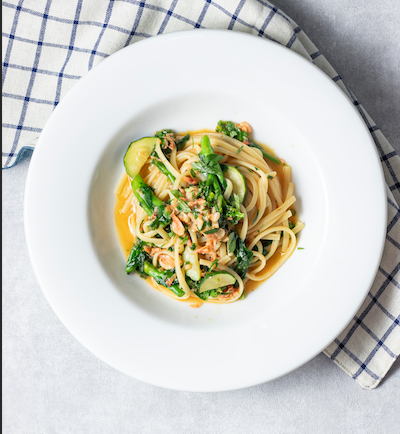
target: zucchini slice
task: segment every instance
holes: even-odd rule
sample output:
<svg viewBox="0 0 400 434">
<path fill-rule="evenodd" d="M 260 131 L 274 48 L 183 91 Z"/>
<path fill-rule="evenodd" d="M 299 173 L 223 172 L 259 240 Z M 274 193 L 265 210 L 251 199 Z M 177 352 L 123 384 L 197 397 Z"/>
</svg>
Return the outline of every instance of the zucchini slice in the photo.
<svg viewBox="0 0 400 434">
<path fill-rule="evenodd" d="M 235 167 L 231 166 L 227 166 L 227 170 L 224 173 L 224 177 L 228 179 L 232 182 L 233 186 L 233 193 L 237 194 L 241 203 L 244 203 L 247 193 L 247 186 L 245 178 L 243 174 Z"/>
<path fill-rule="evenodd" d="M 199 289 L 200 293 L 211 290 L 220 288 L 226 286 L 235 284 L 236 278 L 229 273 L 224 271 L 214 271 L 207 276 L 203 278 L 204 279 L 200 282 Z"/>
<path fill-rule="evenodd" d="M 186 247 L 182 255 L 182 258 L 184 262 L 189 262 L 192 266 L 193 267 L 186 271 L 186 275 L 192 279 L 194 281 L 199 281 L 201 277 L 201 273 L 200 266 L 198 258 L 198 253 L 197 253 L 192 250 L 187 246 Z"/>
<path fill-rule="evenodd" d="M 140 171 L 148 159 L 156 144 L 159 139 L 155 137 L 144 137 L 130 144 L 125 154 L 124 159 L 124 165 L 127 173 L 130 177 L 134 178 Z"/>
</svg>

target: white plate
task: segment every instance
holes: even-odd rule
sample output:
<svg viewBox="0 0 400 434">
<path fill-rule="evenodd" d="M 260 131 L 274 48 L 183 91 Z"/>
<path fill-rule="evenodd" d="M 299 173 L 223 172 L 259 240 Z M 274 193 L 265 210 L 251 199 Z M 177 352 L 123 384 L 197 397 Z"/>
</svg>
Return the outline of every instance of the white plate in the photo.
<svg viewBox="0 0 400 434">
<path fill-rule="evenodd" d="M 42 133 L 32 159 L 26 186 L 25 223 L 28 246 L 36 275 L 50 304 L 63 323 L 80 342 L 101 359 L 117 369 L 140 380 L 168 388 L 192 391 L 221 391 L 247 387 L 274 379 L 304 364 L 327 346 L 345 327 L 360 306 L 374 278 L 381 257 L 386 227 L 386 203 L 382 171 L 370 134 L 352 104 L 333 82 L 315 66 L 282 46 L 257 37 L 229 31 L 195 30 L 158 36 L 129 46 L 106 59 L 79 81 L 55 110 Z M 138 277 L 124 274 L 125 259 L 118 241 L 113 219 L 114 189 L 123 171 L 122 158 L 129 143 L 158 129 L 171 128 L 180 131 L 214 127 L 219 119 L 246 120 L 253 126 L 256 140 L 269 144 L 292 165 L 298 201 L 296 207 L 306 226 L 299 238 L 300 247 L 276 274 L 243 301 L 227 305 L 204 304 L 199 310 L 175 301 L 154 290 Z"/>
</svg>

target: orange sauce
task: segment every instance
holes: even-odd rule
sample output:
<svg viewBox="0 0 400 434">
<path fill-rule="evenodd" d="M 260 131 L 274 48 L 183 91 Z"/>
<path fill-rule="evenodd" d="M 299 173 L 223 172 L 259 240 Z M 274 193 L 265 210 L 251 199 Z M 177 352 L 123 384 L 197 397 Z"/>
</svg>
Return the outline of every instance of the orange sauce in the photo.
<svg viewBox="0 0 400 434">
<path fill-rule="evenodd" d="M 129 181 L 128 177 L 125 173 L 121 179 L 116 191 L 116 201 L 114 211 L 114 217 L 117 231 L 120 243 L 125 255 L 127 259 L 132 248 L 134 240 L 134 238 L 130 230 L 128 222 L 130 214 L 132 213 L 132 209 L 130 207 L 124 212 L 122 211 L 125 201 L 126 200 L 122 194 Z"/>
<path fill-rule="evenodd" d="M 127 259 L 134 243 L 134 238 L 130 230 L 128 222 L 132 210 L 129 206 L 125 212 L 122 211 L 126 199 L 122 194 L 129 181 L 128 176 L 124 173 L 116 190 L 116 199 L 114 211 L 115 224 L 121 246 Z M 283 164 L 279 165 L 269 160 L 267 164 L 271 167 L 272 171 L 276 171 L 278 178 L 282 186 L 284 181 L 283 168 Z M 249 280 L 245 285 L 244 293 L 246 295 L 253 291 L 268 279 L 260 281 L 253 281 Z M 279 247 L 277 251 L 267 262 L 266 269 L 272 268 L 284 254 Z M 191 296 L 185 300 L 174 299 L 177 301 L 191 303 L 190 306 L 196 308 L 200 307 L 204 302 L 195 296 Z M 202 133 L 213 133 L 214 131 L 206 129 L 191 131 L 176 134 L 182 136 L 188 134 L 192 135 Z M 150 276 L 146 280 L 154 289 L 159 290 Z M 298 220 L 298 215 L 291 217 L 291 221 L 296 224 Z M 270 154 L 276 156 L 272 148 L 267 147 Z M 170 295 L 166 291 L 165 295 Z M 290 209 L 293 210 L 292 206 Z"/>
</svg>

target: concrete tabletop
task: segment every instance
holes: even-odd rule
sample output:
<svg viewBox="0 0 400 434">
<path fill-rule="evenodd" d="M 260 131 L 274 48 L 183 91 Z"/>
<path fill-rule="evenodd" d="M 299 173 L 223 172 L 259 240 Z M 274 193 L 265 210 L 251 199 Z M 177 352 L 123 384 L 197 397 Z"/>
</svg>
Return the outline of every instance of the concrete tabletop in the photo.
<svg viewBox="0 0 400 434">
<path fill-rule="evenodd" d="M 83 433 L 108 434 L 113 433 L 168 434 L 191 433 L 212 434 L 227 433 L 307 433 L 398 434 L 400 424 L 400 362 L 396 362 L 378 389 L 365 391 L 322 353 L 299 369 L 275 381 L 245 390 L 212 394 L 177 392 L 154 387 L 126 376 L 103 363 L 77 342 L 60 322 L 45 299 L 32 270 L 25 241 L 23 222 L 24 189 L 30 161 L 25 161 L 19 165 L 3 172 L 3 429 L 6 434 L 55 433 Z M 277 0 L 275 4 L 293 18 L 308 35 L 347 83 L 394 147 L 400 152 L 400 3 L 396 0 L 382 0 L 378 2 L 367 0 Z"/>
</svg>

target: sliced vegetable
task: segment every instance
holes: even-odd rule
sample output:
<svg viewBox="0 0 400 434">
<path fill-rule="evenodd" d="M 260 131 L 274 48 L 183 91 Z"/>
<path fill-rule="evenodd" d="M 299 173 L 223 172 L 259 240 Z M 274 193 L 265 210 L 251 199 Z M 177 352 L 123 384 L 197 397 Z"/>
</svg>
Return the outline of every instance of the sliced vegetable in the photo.
<svg viewBox="0 0 400 434">
<path fill-rule="evenodd" d="M 186 271 L 186 275 L 191 279 L 194 281 L 199 281 L 201 276 L 201 271 L 199 262 L 198 257 L 198 253 L 194 252 L 192 249 L 187 246 L 186 247 L 182 255 L 182 258 L 184 262 L 188 262 L 193 266 L 188 270 Z"/>
<path fill-rule="evenodd" d="M 227 170 L 224 173 L 225 178 L 230 180 L 233 185 L 233 193 L 237 194 L 241 203 L 244 203 L 246 196 L 248 191 L 246 181 L 244 176 L 236 167 L 232 166 L 227 166 Z"/>
<path fill-rule="evenodd" d="M 200 293 L 211 290 L 216 289 L 230 285 L 234 285 L 237 279 L 229 273 L 224 271 L 213 271 L 201 280 L 199 287 L 199 291 Z"/>
<path fill-rule="evenodd" d="M 124 159 L 124 164 L 126 171 L 130 177 L 134 178 L 140 171 L 148 159 L 159 139 L 155 137 L 145 137 L 131 143 L 128 148 L 125 154 Z"/>
</svg>

